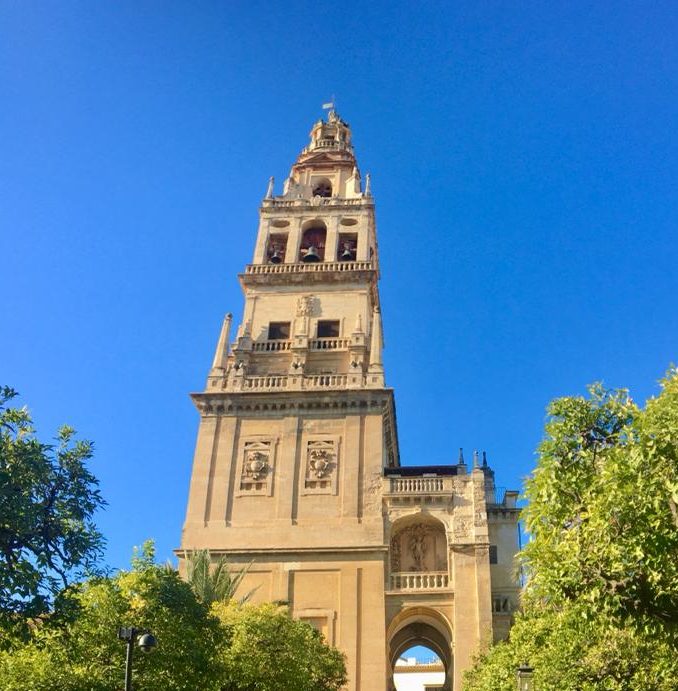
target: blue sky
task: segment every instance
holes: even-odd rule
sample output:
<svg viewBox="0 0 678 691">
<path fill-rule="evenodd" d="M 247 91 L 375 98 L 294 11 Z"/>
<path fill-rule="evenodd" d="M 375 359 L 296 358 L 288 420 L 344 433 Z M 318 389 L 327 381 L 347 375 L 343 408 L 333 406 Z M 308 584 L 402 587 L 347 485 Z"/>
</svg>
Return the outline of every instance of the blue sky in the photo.
<svg viewBox="0 0 678 691">
<path fill-rule="evenodd" d="M 330 94 L 336 94 L 340 114 L 351 123 L 361 170 L 372 174 L 380 245 L 387 381 L 396 391 L 401 452 L 404 464 L 454 462 L 459 447 L 486 449 L 500 485 L 518 488 L 532 467 L 549 399 L 582 392 L 594 379 L 629 388 L 639 401 L 657 392 L 656 382 L 676 356 L 676 239 L 678 168 L 678 5 L 669 2 L 407 3 L 135 2 L 1 2 L 0 7 L 0 252 L 3 280 L 0 380 L 20 390 L 44 438 L 66 421 L 97 444 L 92 467 L 110 504 L 98 521 L 109 542 L 108 562 L 115 567 L 127 565 L 132 546 L 152 536 L 164 560 L 179 543 L 198 418 L 187 393 L 202 389 L 224 312 L 240 316 L 242 301 L 236 275 L 251 258 L 259 204 L 271 174 L 281 183 Z"/>
</svg>

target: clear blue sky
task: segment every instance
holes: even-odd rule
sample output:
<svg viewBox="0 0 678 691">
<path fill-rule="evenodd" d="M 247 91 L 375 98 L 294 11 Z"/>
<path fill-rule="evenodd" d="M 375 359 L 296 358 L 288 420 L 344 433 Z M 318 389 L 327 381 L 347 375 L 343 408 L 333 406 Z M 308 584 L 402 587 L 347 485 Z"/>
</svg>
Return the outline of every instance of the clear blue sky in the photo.
<svg viewBox="0 0 678 691">
<path fill-rule="evenodd" d="M 327 97 L 336 93 L 340 114 L 351 123 L 361 170 L 371 173 L 378 216 L 388 383 L 395 388 L 403 463 L 453 462 L 459 447 L 486 449 L 502 486 L 518 487 L 533 465 L 549 399 L 583 392 L 594 379 L 629 388 L 638 400 L 656 393 L 656 381 L 676 357 L 678 133 L 678 5 L 674 2 L 403 3 L 195 2 L 5 2 L 0 3 L 0 256 L 2 260 L 0 379 L 21 391 L 44 438 L 66 421 L 97 444 L 93 469 L 110 504 L 98 521 L 109 541 L 108 561 L 114 566 L 126 565 L 133 545 L 154 536 L 162 559 L 179 543 L 198 417 L 187 395 L 203 386 L 224 312 L 241 313 L 242 301 L 236 275 L 251 258 L 260 201 L 270 174 L 282 182 Z"/>
</svg>

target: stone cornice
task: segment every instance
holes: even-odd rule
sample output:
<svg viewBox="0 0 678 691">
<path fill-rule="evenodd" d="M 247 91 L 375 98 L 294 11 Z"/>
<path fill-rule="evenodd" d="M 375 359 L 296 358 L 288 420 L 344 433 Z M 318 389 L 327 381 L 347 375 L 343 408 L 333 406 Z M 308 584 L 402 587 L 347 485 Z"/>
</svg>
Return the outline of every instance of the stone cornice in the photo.
<svg viewBox="0 0 678 691">
<path fill-rule="evenodd" d="M 241 412 L 258 411 L 268 411 L 279 414 L 288 411 L 295 413 L 301 410 L 340 410 L 344 413 L 348 412 L 361 413 L 368 409 L 386 409 L 390 412 L 394 406 L 394 397 L 393 388 L 379 389 L 334 390 L 308 391 L 234 392 L 192 392 L 191 397 L 196 407 L 202 415 L 236 415 Z"/>
</svg>

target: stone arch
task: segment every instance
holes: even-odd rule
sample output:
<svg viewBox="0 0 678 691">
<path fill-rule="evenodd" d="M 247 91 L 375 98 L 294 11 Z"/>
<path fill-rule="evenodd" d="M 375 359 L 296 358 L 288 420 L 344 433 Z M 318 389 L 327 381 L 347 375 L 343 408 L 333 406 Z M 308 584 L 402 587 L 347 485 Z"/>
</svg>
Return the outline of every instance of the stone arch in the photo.
<svg viewBox="0 0 678 691">
<path fill-rule="evenodd" d="M 407 608 L 397 614 L 391 622 L 387 630 L 389 675 L 389 691 L 395 689 L 393 678 L 393 673 L 396 662 L 403 652 L 414 646 L 422 645 L 436 653 L 442 662 L 445 669 L 445 681 L 443 687 L 443 691 L 451 691 L 453 676 L 453 647 L 452 628 L 448 619 L 441 613 L 429 607 L 419 606 Z"/>
<path fill-rule="evenodd" d="M 430 514 L 419 511 L 403 517 L 398 520 L 391 526 L 390 535 L 390 573 L 411 572 L 448 573 L 448 551 L 446 527 L 443 522 Z"/>
<path fill-rule="evenodd" d="M 324 261 L 327 230 L 326 224 L 320 220 L 317 219 L 305 222 L 302 226 L 302 232 L 298 259 L 303 262 L 316 261 Z"/>
<path fill-rule="evenodd" d="M 312 181 L 312 192 L 313 196 L 317 196 L 325 198 L 332 197 L 333 187 L 332 183 L 330 179 L 326 177 L 321 178 L 317 178 Z"/>
</svg>

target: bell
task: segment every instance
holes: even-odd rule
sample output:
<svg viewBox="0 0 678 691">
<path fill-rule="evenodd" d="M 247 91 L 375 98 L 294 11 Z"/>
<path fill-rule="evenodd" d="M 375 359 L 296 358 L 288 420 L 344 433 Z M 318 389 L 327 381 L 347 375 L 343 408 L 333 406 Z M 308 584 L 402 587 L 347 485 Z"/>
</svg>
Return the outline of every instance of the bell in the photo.
<svg viewBox="0 0 678 691">
<path fill-rule="evenodd" d="M 341 261 L 349 261 L 353 260 L 354 256 L 348 244 L 346 244 L 340 256 Z"/>
<path fill-rule="evenodd" d="M 269 263 L 278 264 L 282 262 L 282 258 L 280 254 L 279 250 L 275 249 L 269 258 Z"/>
<path fill-rule="evenodd" d="M 306 253 L 302 259 L 303 262 L 317 262 L 321 260 L 318 254 L 315 246 L 311 245 L 307 250 Z"/>
</svg>

